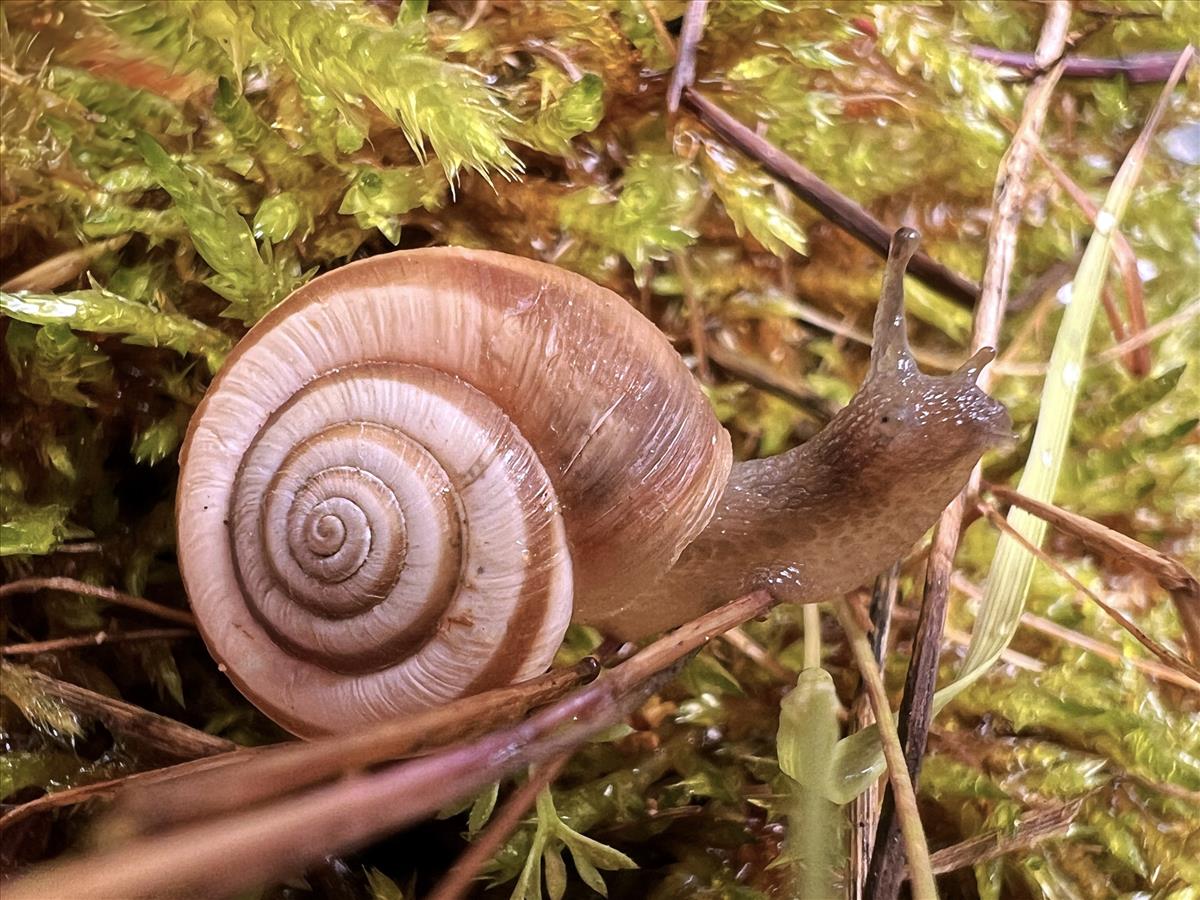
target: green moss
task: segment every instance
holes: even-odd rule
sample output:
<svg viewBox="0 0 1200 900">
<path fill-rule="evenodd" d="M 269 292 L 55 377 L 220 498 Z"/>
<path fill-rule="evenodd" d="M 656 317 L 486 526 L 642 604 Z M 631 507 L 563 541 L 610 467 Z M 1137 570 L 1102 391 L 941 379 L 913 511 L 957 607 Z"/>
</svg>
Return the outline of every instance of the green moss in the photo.
<svg viewBox="0 0 1200 900">
<path fill-rule="evenodd" d="M 301 282 L 351 259 L 409 246 L 454 243 L 527 255 L 582 272 L 630 299 L 693 361 L 693 315 L 706 330 L 706 345 L 743 355 L 806 397 L 803 405 L 778 398 L 717 363 L 705 389 L 741 457 L 771 454 L 801 442 L 854 393 L 866 350 L 846 335 L 869 330 L 881 263 L 684 112 L 668 118 L 664 100 L 686 4 L 677 0 L 491 4 L 471 22 L 467 3 L 304 3 L 293 0 L 90 0 L 39 18 L 32 3 L 0 8 L 1 259 L 6 279 L 104 237 L 123 238 L 50 287 L 2 293 L 5 389 L 0 391 L 0 562 L 6 578 L 67 573 L 173 603 L 183 595 L 173 552 L 175 457 L 189 417 L 236 339 Z M 697 54 L 697 88 L 888 224 L 917 224 L 933 257 L 973 278 L 981 274 L 996 171 L 1028 89 L 971 56 L 972 43 L 1030 51 L 1046 14 L 1040 2 L 713 2 Z M 941 716 L 920 789 L 945 815 L 947 841 L 1018 824 L 1026 808 L 1086 798 L 1076 829 L 1028 853 L 976 869 L 979 892 L 1093 896 L 1107 890 L 1175 897 L 1196 874 L 1200 750 L 1190 696 L 1074 646 L 1021 628 L 1015 647 L 1049 667 L 1037 674 L 999 670 Z M 779 774 L 774 737 L 787 685 L 717 640 L 635 721 L 639 731 L 581 751 L 553 788 L 553 806 L 565 824 L 652 866 L 605 877 L 625 896 L 765 896 L 780 892 L 782 872 L 770 869 L 794 794 Z M 1057 500 L 1200 567 L 1200 448 L 1195 439 L 1200 398 L 1200 318 L 1192 316 L 1151 344 L 1152 375 L 1138 381 L 1113 361 L 1086 365 Z M 1172 102 L 1122 226 L 1136 258 L 1149 322 L 1192 309 L 1200 248 L 1193 239 L 1197 171 L 1176 146 L 1200 118 L 1194 76 Z M 96 647 L 54 655 L 64 676 L 248 743 L 280 736 L 229 685 L 197 642 Z M 1060 82 L 1041 144 L 1093 200 L 1103 197 L 1159 89 L 1118 79 Z M 3 771 L 11 789 L 49 787 L 100 773 L 59 737 L 83 731 L 72 711 L 22 688 L 6 667 L 5 736 L 16 750 Z M 1089 34 L 1079 52 L 1111 56 L 1179 48 L 1200 29 L 1195 2 L 1090 0 L 1075 7 L 1071 28 Z M 1013 298 L 1081 248 L 1093 225 L 1036 162 L 1014 260 Z M 1181 647 L 1182 629 L 1165 589 L 1061 538 L 1048 547 L 1075 577 L 1109 597 L 1157 638 Z M 80 634 L 131 622 L 126 612 L 71 594 L 47 592 L 4 602 L 3 636 L 8 643 Z M 1054 574 L 1039 569 L 1031 585 L 1030 610 L 1135 658 L 1146 651 Z M 913 344 L 923 351 L 961 358 L 971 329 L 971 311 L 909 280 Z M 1044 363 L 1062 315 L 1051 290 L 1006 314 L 1002 347 L 1021 365 Z M 378 856 L 366 890 L 386 898 L 428 887 L 424 859 Z M 784 608 L 745 629 L 770 655 L 799 668 L 799 614 Z M 1026 436 L 1042 402 L 1042 379 L 1000 372 L 994 387 Z M 535 856 L 549 888 L 584 892 L 592 877 L 548 838 Z M 970 527 L 956 562 L 964 580 L 982 584 L 997 540 L 988 523 Z M 526 869 L 536 828 L 525 823 L 491 863 L 490 877 L 511 882 Z M 987 477 L 1006 481 L 1021 470 L 1029 443 L 988 457 Z M 843 705 L 855 681 L 830 644 L 829 675 Z M 976 604 L 956 594 L 949 621 L 969 630 Z M 575 632 L 563 660 L 596 650 L 598 634 Z M 1102 317 L 1090 332 L 1090 356 L 1115 343 Z M 494 796 L 460 824 L 476 834 Z M 920 569 L 908 568 L 904 594 L 920 590 Z M 1120 277 L 1109 278 L 1117 308 L 1126 302 Z M 144 764 L 115 752 L 114 772 Z M 85 538 L 92 549 L 66 554 L 62 544 Z M 903 670 L 902 641 L 887 674 Z M 840 803 L 858 784 L 831 787 Z"/>
</svg>

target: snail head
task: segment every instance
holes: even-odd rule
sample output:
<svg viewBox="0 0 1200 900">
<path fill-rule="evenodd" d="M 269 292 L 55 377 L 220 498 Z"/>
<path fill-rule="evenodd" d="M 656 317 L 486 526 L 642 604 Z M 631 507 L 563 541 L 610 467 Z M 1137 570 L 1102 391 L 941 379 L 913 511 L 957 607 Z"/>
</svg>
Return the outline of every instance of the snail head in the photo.
<svg viewBox="0 0 1200 900">
<path fill-rule="evenodd" d="M 869 374 L 852 403 L 841 412 L 861 469 L 861 478 L 874 489 L 897 487 L 900 480 L 906 480 L 911 491 L 914 478 L 922 489 L 939 496 L 950 485 L 960 485 L 986 449 L 1011 440 L 1011 423 L 1006 409 L 977 386 L 978 373 L 995 357 L 992 347 L 980 350 L 955 371 L 944 376 L 921 373 L 910 350 L 906 334 L 903 289 L 904 272 L 919 243 L 919 234 L 911 228 L 901 228 L 894 234 L 889 251 L 880 304 L 877 309 Z"/>
</svg>

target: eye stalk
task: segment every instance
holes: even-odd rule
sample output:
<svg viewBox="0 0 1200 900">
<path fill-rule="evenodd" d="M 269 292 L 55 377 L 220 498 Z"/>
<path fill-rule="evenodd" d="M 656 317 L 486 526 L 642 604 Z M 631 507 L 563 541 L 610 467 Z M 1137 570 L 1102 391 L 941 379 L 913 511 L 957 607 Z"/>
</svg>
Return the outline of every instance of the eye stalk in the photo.
<svg viewBox="0 0 1200 900">
<path fill-rule="evenodd" d="M 983 347 L 953 372 L 951 377 L 958 378 L 973 384 L 977 382 L 979 374 L 997 355 L 993 347 Z"/>
<path fill-rule="evenodd" d="M 872 374 L 883 374 L 916 370 L 916 365 L 911 353 L 907 337 L 903 279 L 908 264 L 919 246 L 920 235 L 914 228 L 902 227 L 895 232 L 890 244 L 884 277 L 881 299 L 876 312 L 873 330 L 874 337 L 871 358 Z"/>
</svg>

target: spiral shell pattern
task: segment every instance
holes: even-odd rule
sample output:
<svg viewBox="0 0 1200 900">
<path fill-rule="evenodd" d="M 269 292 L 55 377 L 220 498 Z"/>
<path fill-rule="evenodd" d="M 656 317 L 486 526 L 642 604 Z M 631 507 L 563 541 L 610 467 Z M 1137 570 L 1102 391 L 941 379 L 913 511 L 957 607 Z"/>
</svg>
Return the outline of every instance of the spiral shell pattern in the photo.
<svg viewBox="0 0 1200 900">
<path fill-rule="evenodd" d="M 236 348 L 193 418 L 183 449 L 177 520 L 181 572 L 205 640 L 238 688 L 286 729 L 307 736 L 344 730 L 536 675 L 548 666 L 572 617 L 572 601 L 599 596 L 586 582 L 619 590 L 622 578 L 665 567 L 708 518 L 728 469 L 728 443 L 681 363 L 658 333 L 616 296 L 550 267 L 489 253 L 429 249 L 380 257 L 330 273 L 300 290 L 256 326 Z M 648 360 L 619 361 L 629 341 L 649 338 Z M 686 440 L 700 425 L 699 449 Z"/>
</svg>

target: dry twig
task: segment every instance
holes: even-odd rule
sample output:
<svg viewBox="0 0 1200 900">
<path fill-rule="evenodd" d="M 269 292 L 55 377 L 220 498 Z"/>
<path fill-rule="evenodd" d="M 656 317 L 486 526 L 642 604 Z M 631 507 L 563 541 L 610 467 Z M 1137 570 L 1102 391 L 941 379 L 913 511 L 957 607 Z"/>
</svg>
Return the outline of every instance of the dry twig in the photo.
<svg viewBox="0 0 1200 900">
<path fill-rule="evenodd" d="M 107 800 L 119 795 L 122 790 L 134 784 L 150 783 L 228 765 L 264 751 L 269 747 L 247 747 L 233 751 L 191 760 L 166 767 L 128 774 L 120 777 L 53 792 L 14 807 L 0 816 L 0 832 L 39 813 L 96 800 Z"/>
<path fill-rule="evenodd" d="M 930 859 L 934 872 L 940 874 L 990 861 L 1006 854 L 1029 850 L 1048 839 L 1065 835 L 1077 817 L 1084 800 L 1080 799 L 1062 806 L 1034 811 L 1023 816 L 1014 832 L 990 831 L 933 853 Z"/>
<path fill-rule="evenodd" d="M 93 634 L 0 646 L 0 656 L 36 655 L 74 649 L 93 647 L 114 643 L 195 637 L 199 635 L 194 629 L 178 628 L 160 628 L 123 632 L 99 631 Z"/>
<path fill-rule="evenodd" d="M 685 13 L 678 49 L 677 57 L 668 90 L 667 99 L 668 111 L 673 115 L 677 112 L 684 89 L 691 86 L 695 79 L 696 52 L 704 27 L 704 21 L 708 0 L 689 0 Z"/>
<path fill-rule="evenodd" d="M 852 800 L 850 812 L 851 839 L 847 878 L 851 900 L 864 900 L 865 882 L 873 850 L 878 818 L 881 781 L 877 779 Z M 872 591 L 870 606 L 871 637 L 872 651 L 877 664 L 882 667 L 897 605 L 900 563 L 896 562 L 885 574 L 877 578 Z M 861 682 L 850 713 L 850 729 L 860 732 L 875 721 L 864 686 Z"/>
<path fill-rule="evenodd" d="M 998 528 L 1012 537 L 1047 566 L 1070 583 L 1081 594 L 1089 598 L 1165 665 L 1192 679 L 1200 688 L 1200 671 L 1184 659 L 1149 636 L 1130 619 L 1107 603 L 1073 576 L 1054 558 L 1020 534 L 989 504 L 982 503 L 978 506 L 985 516 Z"/>
<path fill-rule="evenodd" d="M 683 90 L 683 104 L 688 107 L 709 127 L 724 140 L 761 164 L 768 173 L 782 182 L 797 196 L 881 257 L 886 257 L 893 231 L 865 210 L 861 205 L 837 191 L 795 160 L 692 88 Z M 910 262 L 909 272 L 924 283 L 954 299 L 974 304 L 979 295 L 979 287 L 960 274 L 952 271 L 919 251 Z"/>
<path fill-rule="evenodd" d="M 148 897 L 195 894 L 225 895 L 288 876 L 332 854 L 351 851 L 384 834 L 403 828 L 523 767 L 560 755 L 615 723 L 675 672 L 673 667 L 712 638 L 768 610 L 776 602 L 764 591 L 744 596 L 673 631 L 596 680 L 523 722 L 420 759 L 400 763 L 242 812 L 146 837 L 70 861 L 54 864 L 7 885 L 6 900 L 32 900 L 62 893 L 67 884 L 74 896 Z"/>
<path fill-rule="evenodd" d="M 0 585 L 0 600 L 10 596 L 47 590 L 56 590 L 80 594 L 100 599 L 185 625 L 194 626 L 195 620 L 190 613 L 109 588 L 94 585 L 68 577 L 31 577 Z"/>
<path fill-rule="evenodd" d="M 91 263 L 108 253 L 118 250 L 128 242 L 130 236 L 122 235 L 62 252 L 12 277 L 0 285 L 0 290 L 44 292 L 52 291 L 73 280 L 86 270 Z"/>
<path fill-rule="evenodd" d="M 1170 594 L 1185 634 L 1192 662 L 1200 665 L 1200 581 L 1178 560 L 1088 518 L 1053 505 L 1028 498 L 1011 488 L 999 485 L 988 485 L 988 490 L 997 497 L 1040 517 L 1056 528 L 1077 538 L 1086 546 L 1146 572 L 1156 579 Z"/>
<path fill-rule="evenodd" d="M 1150 676 L 1194 692 L 1200 692 L 1200 685 L 1185 675 L 1152 659 L 1128 656 L 1119 648 L 1028 612 L 1023 612 L 1020 619 L 1020 625 L 1062 642 L 1071 644 L 1096 655 L 1117 666 L 1128 665 Z M 953 586 L 976 601 L 983 598 L 983 590 L 956 572 L 952 577 Z"/>
<path fill-rule="evenodd" d="M 350 735 L 335 735 L 304 743 L 290 743 L 243 756 L 238 767 L 202 771 L 183 778 L 134 785 L 119 798 L 117 814 L 129 824 L 125 828 L 150 833 L 161 828 L 212 817 L 272 799 L 385 762 L 422 754 L 515 722 L 536 707 L 562 698 L 569 690 L 594 677 L 598 666 L 590 657 L 574 667 L 555 671 L 523 683 L 478 694 L 415 715 L 391 720 Z"/>
<path fill-rule="evenodd" d="M 1112 78 L 1123 76 L 1134 84 L 1167 81 L 1182 51 L 1156 51 L 1133 54 L 1117 58 L 1102 58 L 1077 55 L 1063 56 L 1060 61 L 1064 78 Z M 1034 54 L 976 45 L 971 47 L 971 53 L 975 58 L 1017 71 L 1016 81 L 1045 72 L 1047 65 Z"/>
<path fill-rule="evenodd" d="M 796 680 L 796 673 L 790 670 L 781 663 L 764 648 L 740 628 L 735 628 L 722 635 L 722 639 L 732 647 L 765 670 L 775 680 L 785 684 L 793 684 Z"/>
</svg>

